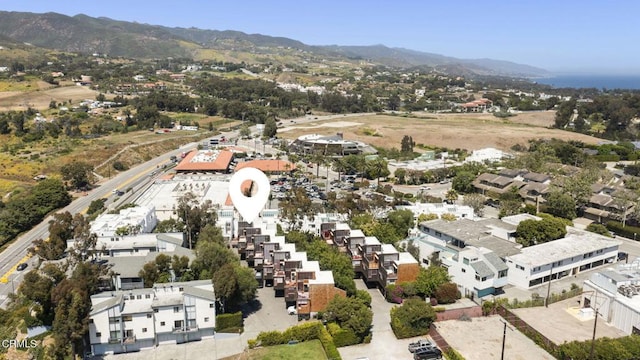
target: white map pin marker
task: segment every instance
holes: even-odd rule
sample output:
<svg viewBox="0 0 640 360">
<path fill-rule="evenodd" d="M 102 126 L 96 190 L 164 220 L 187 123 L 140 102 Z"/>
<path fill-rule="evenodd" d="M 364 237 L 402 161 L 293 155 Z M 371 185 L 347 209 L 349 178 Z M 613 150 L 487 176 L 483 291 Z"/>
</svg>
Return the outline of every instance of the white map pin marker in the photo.
<svg viewBox="0 0 640 360">
<path fill-rule="evenodd" d="M 270 192 L 270 185 L 268 177 L 261 170 L 251 167 L 247 167 L 238 171 L 231 177 L 229 185 L 229 195 L 236 209 L 240 214 L 244 220 L 250 223 L 256 218 L 264 207 L 268 200 Z M 252 192 L 252 197 L 246 197 L 242 190 L 242 186 L 245 181 L 253 181 L 254 190 L 257 186 L 257 191 Z"/>
</svg>

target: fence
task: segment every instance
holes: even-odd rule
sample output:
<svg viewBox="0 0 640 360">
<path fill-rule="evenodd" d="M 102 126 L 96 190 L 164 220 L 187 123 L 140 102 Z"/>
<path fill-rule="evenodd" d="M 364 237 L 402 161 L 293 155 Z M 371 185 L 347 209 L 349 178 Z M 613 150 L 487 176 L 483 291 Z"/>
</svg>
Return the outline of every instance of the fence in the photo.
<svg viewBox="0 0 640 360">
<path fill-rule="evenodd" d="M 438 331 L 437 327 L 435 322 L 431 324 L 428 334 L 429 336 L 441 350 L 443 352 L 444 352 L 448 351 L 451 347 Z"/>
<path fill-rule="evenodd" d="M 456 320 L 461 318 L 462 316 L 466 316 L 472 318 L 481 317 L 483 316 L 482 311 L 482 306 L 471 306 L 473 307 L 464 308 L 452 309 L 441 312 L 436 313 L 437 316 L 436 321 Z"/>
</svg>

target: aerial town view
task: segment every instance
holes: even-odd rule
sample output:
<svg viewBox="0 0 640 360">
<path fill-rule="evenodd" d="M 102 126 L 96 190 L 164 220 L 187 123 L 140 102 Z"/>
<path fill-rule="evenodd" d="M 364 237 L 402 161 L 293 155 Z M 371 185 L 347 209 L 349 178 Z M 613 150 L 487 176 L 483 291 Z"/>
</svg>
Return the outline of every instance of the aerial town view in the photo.
<svg viewBox="0 0 640 360">
<path fill-rule="evenodd" d="M 249 1 L 244 3 L 141 1 L 86 2 L 32 0 L 0 3 L 0 360 L 174 360 L 185 359 L 424 360 L 623 360 L 640 359 L 640 71 L 636 24 L 640 3 L 576 1 L 363 1 L 341 2 Z"/>
</svg>

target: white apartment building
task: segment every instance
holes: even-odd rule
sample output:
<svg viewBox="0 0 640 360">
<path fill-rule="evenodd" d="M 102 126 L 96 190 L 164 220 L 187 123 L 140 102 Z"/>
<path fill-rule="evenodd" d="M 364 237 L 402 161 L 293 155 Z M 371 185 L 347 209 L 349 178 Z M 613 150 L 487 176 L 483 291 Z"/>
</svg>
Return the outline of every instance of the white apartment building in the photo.
<svg viewBox="0 0 640 360">
<path fill-rule="evenodd" d="M 158 222 L 155 212 L 154 206 L 137 206 L 130 208 L 123 209 L 117 214 L 110 214 L 106 213 L 99 216 L 91 223 L 91 233 L 95 233 L 98 238 L 109 238 L 130 234 L 151 233 L 156 226 Z"/>
<path fill-rule="evenodd" d="M 489 295 L 494 294 L 503 287 L 508 284 L 508 267 L 494 252 L 482 247 L 478 248 L 470 246 L 460 251 L 455 255 L 441 257 L 442 263 L 448 270 L 453 282 L 457 284 L 460 291 L 463 296 L 476 297 L 483 297 Z"/>
<path fill-rule="evenodd" d="M 600 317 L 613 326 L 630 335 L 640 333 L 640 259 L 636 259 L 631 263 L 618 265 L 593 274 L 583 285 L 582 305 L 586 308 L 590 308 L 593 315 L 597 311 Z"/>
<path fill-rule="evenodd" d="M 89 335 L 92 354 L 97 355 L 137 351 L 169 343 L 181 343 L 213 337 L 215 333 L 215 297 L 212 283 L 209 279 L 189 282 L 156 284 L 151 288 L 124 291 L 104 292 L 91 296 L 92 306 L 89 323 Z"/>
<path fill-rule="evenodd" d="M 461 218 L 474 219 L 474 212 L 472 208 L 465 205 L 461 205 L 442 203 L 416 203 L 412 205 L 402 206 L 397 206 L 396 209 L 401 210 L 409 210 L 413 212 L 415 221 L 422 214 L 428 215 L 430 214 L 434 214 L 440 217 L 445 214 L 452 214 L 456 216 L 456 218 Z"/>
<path fill-rule="evenodd" d="M 523 248 L 519 254 L 507 256 L 506 261 L 509 271 L 509 283 L 521 288 L 526 289 L 545 283 L 549 281 L 575 275 L 579 272 L 614 262 L 617 257 L 620 242 L 597 234 L 586 232 L 568 234 L 565 238 Z"/>
</svg>

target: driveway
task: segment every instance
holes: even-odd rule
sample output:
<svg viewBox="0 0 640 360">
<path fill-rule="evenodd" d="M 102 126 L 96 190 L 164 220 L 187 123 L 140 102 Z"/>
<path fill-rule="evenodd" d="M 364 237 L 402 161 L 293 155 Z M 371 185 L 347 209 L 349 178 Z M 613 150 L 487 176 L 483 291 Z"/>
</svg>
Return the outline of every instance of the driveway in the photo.
<svg viewBox="0 0 640 360">
<path fill-rule="evenodd" d="M 369 344 L 362 344 L 338 348 L 340 354 L 344 360 L 352 360 L 364 357 L 374 360 L 384 360 L 393 359 L 402 360 L 404 359 L 409 360 L 413 358 L 411 353 L 408 350 L 409 343 L 413 342 L 422 337 L 398 340 L 393 333 L 390 326 L 390 311 L 394 304 L 388 303 L 384 298 L 378 289 L 368 289 L 362 280 L 355 279 L 357 288 L 368 291 L 372 298 L 371 304 L 373 315 L 372 342 Z"/>
</svg>

